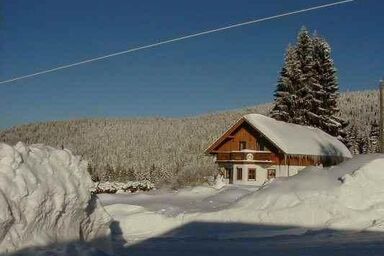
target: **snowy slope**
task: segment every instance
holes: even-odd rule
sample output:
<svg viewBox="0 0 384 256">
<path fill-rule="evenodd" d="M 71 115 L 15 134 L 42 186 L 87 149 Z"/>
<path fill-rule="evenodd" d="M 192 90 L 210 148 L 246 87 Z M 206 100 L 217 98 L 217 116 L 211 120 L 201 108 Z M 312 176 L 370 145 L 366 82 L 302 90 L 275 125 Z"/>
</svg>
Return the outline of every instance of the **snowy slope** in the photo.
<svg viewBox="0 0 384 256">
<path fill-rule="evenodd" d="M 241 221 L 247 221 L 242 212 L 250 212 L 253 216 L 253 222 L 293 225 L 317 228 L 327 228 L 349 230 L 371 230 L 379 228 L 379 224 L 384 221 L 384 160 L 383 155 L 368 155 L 358 157 L 338 166 L 327 169 L 312 168 L 294 177 L 287 179 L 278 180 L 265 189 L 241 201 L 233 208 L 224 213 L 229 218 L 235 218 Z"/>
<path fill-rule="evenodd" d="M 109 229 L 110 217 L 100 205 L 96 198 L 92 199 L 89 191 L 93 185 L 89 175 L 86 170 L 86 163 L 82 162 L 79 157 L 75 156 L 68 150 L 59 150 L 43 145 L 32 145 L 28 147 L 21 143 L 13 147 L 6 144 L 0 144 L 0 253 L 8 251 L 9 252 L 35 246 L 41 246 L 70 241 L 91 241 L 97 238 L 105 238 L 109 236 Z M 104 243 L 94 244 L 98 248 L 108 251 L 110 244 L 108 239 L 103 239 Z"/>
<path fill-rule="evenodd" d="M 152 237 L 167 236 L 173 236 L 171 231 L 194 222 L 213 223 L 230 223 L 302 227 L 304 229 L 323 229 L 350 230 L 359 231 L 363 230 L 378 231 L 384 231 L 384 156 L 378 154 L 357 157 L 346 162 L 341 165 L 324 169 L 313 167 L 295 176 L 279 179 L 258 191 L 244 193 L 238 197 L 234 197 L 231 204 L 227 201 L 226 206 L 215 209 L 196 211 L 196 204 L 192 210 L 188 205 L 189 201 L 184 199 L 184 206 L 177 202 L 178 214 L 168 214 L 174 206 L 171 202 L 183 199 L 188 192 L 184 192 L 180 195 L 164 197 L 159 202 L 153 199 L 135 200 L 128 202 L 116 202 L 105 207 L 118 222 L 119 220 L 126 240 L 131 242 Z M 226 232 L 218 235 L 214 229 L 207 234 L 228 238 L 266 235 L 271 235 L 255 230 Z M 228 189 L 223 189 L 215 196 L 209 190 L 204 198 L 201 194 L 196 198 L 190 192 L 191 200 L 199 201 L 203 206 L 209 197 L 213 205 L 217 204 L 216 200 L 223 200 L 223 197 L 229 197 Z M 187 235 L 199 237 L 206 235 L 198 232 L 191 233 Z M 301 232 L 295 229 L 286 232 Z M 109 202 L 114 201 L 109 198 Z"/>
</svg>

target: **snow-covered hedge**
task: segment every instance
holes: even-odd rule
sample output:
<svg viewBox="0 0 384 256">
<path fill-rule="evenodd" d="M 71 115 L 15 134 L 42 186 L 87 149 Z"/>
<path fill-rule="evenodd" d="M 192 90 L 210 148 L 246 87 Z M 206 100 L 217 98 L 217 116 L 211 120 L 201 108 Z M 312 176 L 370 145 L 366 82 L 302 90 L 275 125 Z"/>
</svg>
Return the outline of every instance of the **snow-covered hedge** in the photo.
<svg viewBox="0 0 384 256">
<path fill-rule="evenodd" d="M 156 189 L 155 188 L 154 184 L 149 181 L 130 181 L 126 182 L 95 182 L 95 187 L 93 191 L 91 192 L 98 193 L 107 193 L 126 192 L 148 191 L 154 189 Z"/>
<path fill-rule="evenodd" d="M 105 251 L 109 250 L 111 244 L 109 240 L 109 226 L 111 219 L 104 209 L 99 203 L 97 198 L 91 195 L 90 190 L 93 186 L 90 176 L 86 170 L 86 163 L 81 161 L 80 157 L 74 156 L 69 150 L 60 150 L 39 144 L 29 146 L 19 143 L 15 146 L 0 143 L 0 253 L 14 251 L 37 246 L 41 247 L 71 241 L 85 241 L 90 242 L 98 240 L 94 246 Z"/>
</svg>

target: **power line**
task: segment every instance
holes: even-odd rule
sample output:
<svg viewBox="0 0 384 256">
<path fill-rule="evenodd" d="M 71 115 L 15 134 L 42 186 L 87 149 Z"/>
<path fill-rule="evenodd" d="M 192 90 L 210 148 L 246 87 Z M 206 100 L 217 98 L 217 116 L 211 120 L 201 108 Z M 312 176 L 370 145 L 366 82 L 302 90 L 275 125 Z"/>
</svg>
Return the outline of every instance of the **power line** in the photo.
<svg viewBox="0 0 384 256">
<path fill-rule="evenodd" d="M 340 1 L 322 5 L 312 7 L 289 12 L 267 17 L 248 21 L 227 26 L 196 33 L 175 38 L 151 44 L 129 49 L 122 51 L 94 58 L 88 59 L 70 64 L 64 65 L 49 69 L 30 74 L 12 78 L 6 80 L 0 81 L 0 84 L 3 84 L 37 76 L 48 73 L 69 68 L 80 65 L 98 61 L 116 56 L 130 53 L 145 49 L 156 47 L 162 45 L 171 43 L 208 34 L 223 31 L 242 26 L 258 23 L 265 21 L 279 18 L 320 9 L 351 2 L 355 0 L 343 0 L 345 1 Z"/>
</svg>

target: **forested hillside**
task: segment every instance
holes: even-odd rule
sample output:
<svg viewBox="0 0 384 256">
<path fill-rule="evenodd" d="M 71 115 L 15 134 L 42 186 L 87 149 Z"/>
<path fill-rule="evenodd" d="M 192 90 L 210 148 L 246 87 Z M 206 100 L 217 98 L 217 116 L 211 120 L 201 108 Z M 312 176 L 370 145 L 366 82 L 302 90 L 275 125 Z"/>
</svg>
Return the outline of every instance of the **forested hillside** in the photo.
<svg viewBox="0 0 384 256">
<path fill-rule="evenodd" d="M 8 129 L 0 132 L 0 141 L 12 144 L 22 141 L 27 144 L 42 143 L 57 147 L 65 147 L 89 160 L 89 170 L 95 179 L 108 180 L 149 180 L 159 185 L 166 183 L 175 186 L 200 182 L 215 171 L 215 166 L 212 158 L 204 155 L 204 149 L 236 120 L 246 113 L 255 113 L 268 114 L 272 106 L 271 104 L 265 104 L 238 110 L 223 112 L 188 118 L 106 119 L 89 119 L 28 124 Z M 354 154 L 375 151 L 377 140 L 377 124 L 379 115 L 378 102 L 378 91 L 344 92 L 339 99 L 340 116 L 350 122 L 348 129 L 349 146 Z"/>
</svg>

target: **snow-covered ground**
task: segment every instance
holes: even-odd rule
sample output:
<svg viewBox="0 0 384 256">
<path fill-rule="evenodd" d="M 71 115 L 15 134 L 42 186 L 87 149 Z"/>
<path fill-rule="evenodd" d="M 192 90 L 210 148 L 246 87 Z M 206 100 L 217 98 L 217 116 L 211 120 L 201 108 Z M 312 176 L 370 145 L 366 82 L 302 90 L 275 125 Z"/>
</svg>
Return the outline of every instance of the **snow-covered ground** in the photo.
<svg viewBox="0 0 384 256">
<path fill-rule="evenodd" d="M 120 193 L 118 194 L 102 194 L 98 195 L 103 205 L 108 209 L 115 208 L 117 204 L 122 204 L 142 207 L 147 210 L 167 216 L 171 216 L 175 217 L 180 214 L 210 212 L 216 211 L 230 207 L 233 203 L 254 191 L 258 190 L 258 187 L 250 186 L 227 186 L 220 190 L 217 190 L 211 187 L 205 186 L 201 186 L 193 188 L 183 189 L 179 191 L 162 191 L 162 190 L 146 192 L 141 192 L 133 194 Z"/>
<path fill-rule="evenodd" d="M 112 252 L 116 255 L 232 255 L 236 254 L 247 255 L 384 255 L 384 155 L 367 155 L 357 157 L 338 166 L 326 169 L 311 167 L 295 176 L 278 179 L 261 188 L 250 186 L 226 186 L 219 189 L 203 186 L 175 191 L 156 190 L 147 192 L 108 194 L 98 195 L 104 208 L 100 205 L 98 200 L 89 193 L 93 186 L 84 162 L 67 150 L 59 150 L 41 145 L 26 146 L 20 143 L 13 147 L 0 143 L 0 253 L 10 252 L 14 255 L 106 255 L 105 252 Z"/>
<path fill-rule="evenodd" d="M 307 255 L 318 255 L 327 248 L 335 253 L 345 247 L 351 255 L 358 255 L 368 248 L 373 255 L 384 254 L 384 156 L 376 154 L 357 157 L 338 166 L 326 169 L 312 167 L 293 177 L 278 179 L 259 190 L 253 187 L 228 186 L 218 190 L 207 187 L 199 187 L 173 192 L 154 191 L 132 194 L 100 195 L 101 200 L 106 209 L 119 224 L 128 251 L 134 255 L 147 255 L 154 251 L 165 253 L 159 255 L 176 255 L 182 252 L 190 255 L 219 252 L 221 247 L 225 249 L 225 255 L 232 255 L 237 252 L 247 253 L 254 252 L 270 253 L 280 256 L 278 248 L 298 253 L 301 249 L 311 252 Z"/>
</svg>

